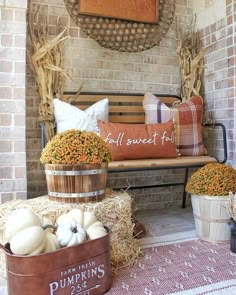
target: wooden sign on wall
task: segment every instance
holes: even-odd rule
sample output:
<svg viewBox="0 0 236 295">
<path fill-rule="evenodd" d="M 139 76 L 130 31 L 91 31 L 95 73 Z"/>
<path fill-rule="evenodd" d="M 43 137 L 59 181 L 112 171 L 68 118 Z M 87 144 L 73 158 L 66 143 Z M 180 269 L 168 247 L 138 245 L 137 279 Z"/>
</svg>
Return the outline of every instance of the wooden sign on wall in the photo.
<svg viewBox="0 0 236 295">
<path fill-rule="evenodd" d="M 159 0 L 78 0 L 79 14 L 92 15 L 98 16 L 115 18 L 141 22 L 153 23 L 157 23 L 159 14 L 159 10 L 158 8 L 159 4 Z"/>
</svg>

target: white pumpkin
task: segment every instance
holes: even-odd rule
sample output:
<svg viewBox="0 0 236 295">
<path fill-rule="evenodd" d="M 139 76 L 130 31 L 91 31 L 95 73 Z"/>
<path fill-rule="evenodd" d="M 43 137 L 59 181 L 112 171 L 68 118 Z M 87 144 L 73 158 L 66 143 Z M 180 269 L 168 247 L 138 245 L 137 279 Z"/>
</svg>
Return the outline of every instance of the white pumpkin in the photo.
<svg viewBox="0 0 236 295">
<path fill-rule="evenodd" d="M 84 210 L 80 209 L 75 209 L 77 208 L 70 210 L 67 214 L 75 219 L 77 223 L 81 225 L 82 227 L 84 223 Z"/>
<path fill-rule="evenodd" d="M 52 230 L 51 228 L 44 230 L 42 223 L 49 223 L 49 219 L 36 215 L 31 209 L 27 208 L 15 209 L 8 217 L 5 226 L 5 238 L 8 243 L 10 243 L 10 248 L 13 254 L 22 255 L 33 255 L 53 251 L 61 247 L 60 246 L 56 236 L 51 232 Z"/>
<path fill-rule="evenodd" d="M 46 241 L 43 251 L 43 253 L 47 253 L 50 252 L 57 250 L 61 248 L 57 237 L 56 235 L 46 230 L 45 233 L 46 237 Z"/>
<path fill-rule="evenodd" d="M 72 246 L 83 243 L 87 238 L 86 232 L 84 228 L 79 224 L 71 217 L 67 216 L 68 217 L 59 220 L 59 222 L 56 233 L 59 243 L 61 247 L 70 246 Z"/>
<path fill-rule="evenodd" d="M 89 211 L 84 211 L 84 223 L 83 225 L 86 230 L 90 225 L 91 225 L 96 222 L 97 222 L 97 219 L 94 213 Z"/>
<path fill-rule="evenodd" d="M 101 222 L 97 221 L 97 222 L 91 224 L 87 229 L 87 233 L 89 237 L 91 240 L 99 238 L 105 236 L 107 234 L 107 230 L 106 230 Z"/>
<path fill-rule="evenodd" d="M 20 255 L 35 255 L 43 252 L 43 250 L 45 247 L 46 242 L 46 238 L 45 231 L 39 226 L 32 226 L 27 228 L 26 228 L 18 232 L 11 238 L 9 242 L 10 244 L 10 248 L 13 254 Z"/>
<path fill-rule="evenodd" d="M 88 236 L 90 240 L 94 239 L 99 238 L 106 235 L 107 231 L 104 227 L 102 223 L 98 221 L 94 213 L 90 211 L 85 211 L 81 209 L 73 209 L 68 212 L 58 217 L 57 222 L 61 240 L 62 238 L 62 242 L 59 243 L 62 245 L 68 245 L 66 241 L 70 240 L 72 237 L 70 233 L 67 233 L 67 237 L 64 233 L 64 240 L 63 238 L 62 227 L 65 228 L 65 224 L 67 224 L 67 228 L 74 228 L 78 226 L 76 225 L 79 225 L 86 231 Z M 73 237 L 74 242 L 71 244 L 78 243 L 76 240 L 76 237 Z M 79 231 L 81 231 L 81 228 L 79 228 Z M 62 232 L 62 236 L 61 238 L 61 234 Z"/>
<path fill-rule="evenodd" d="M 28 208 L 21 208 L 13 211 L 8 217 L 6 221 L 5 230 L 4 236 L 7 241 L 7 242 L 17 233 L 21 230 L 22 230 L 31 226 L 41 226 L 41 218 L 30 209 Z"/>
</svg>

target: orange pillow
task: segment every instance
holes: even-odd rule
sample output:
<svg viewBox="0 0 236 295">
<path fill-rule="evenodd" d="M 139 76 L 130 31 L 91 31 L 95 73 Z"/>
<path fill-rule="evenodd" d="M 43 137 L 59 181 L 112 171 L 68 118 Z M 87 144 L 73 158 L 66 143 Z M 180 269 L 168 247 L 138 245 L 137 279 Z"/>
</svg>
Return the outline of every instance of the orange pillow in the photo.
<svg viewBox="0 0 236 295">
<path fill-rule="evenodd" d="M 118 160 L 134 159 L 157 158 L 171 158 L 178 156 L 178 151 L 176 150 L 175 139 L 175 133 L 173 121 L 171 120 L 165 123 L 157 124 L 128 124 L 114 123 L 108 122 L 108 123 L 98 120 L 98 124 L 101 138 L 103 138 L 110 148 L 111 149 L 112 157 L 113 161 Z"/>
</svg>

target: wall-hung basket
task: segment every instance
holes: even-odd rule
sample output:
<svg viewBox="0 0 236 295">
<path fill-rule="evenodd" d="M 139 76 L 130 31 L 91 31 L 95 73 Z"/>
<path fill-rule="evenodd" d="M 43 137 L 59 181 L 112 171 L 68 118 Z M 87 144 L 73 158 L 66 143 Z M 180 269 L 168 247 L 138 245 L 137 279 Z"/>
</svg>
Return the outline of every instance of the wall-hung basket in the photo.
<svg viewBox="0 0 236 295">
<path fill-rule="evenodd" d="M 173 21 L 175 13 L 175 0 L 159 0 L 159 19 L 158 24 L 153 24 L 122 20 L 102 17 L 79 15 L 78 0 L 64 0 L 67 9 L 71 17 L 75 22 L 87 35 L 98 42 L 103 47 L 119 51 L 134 52 L 144 51 L 158 44 L 168 31 Z"/>
</svg>

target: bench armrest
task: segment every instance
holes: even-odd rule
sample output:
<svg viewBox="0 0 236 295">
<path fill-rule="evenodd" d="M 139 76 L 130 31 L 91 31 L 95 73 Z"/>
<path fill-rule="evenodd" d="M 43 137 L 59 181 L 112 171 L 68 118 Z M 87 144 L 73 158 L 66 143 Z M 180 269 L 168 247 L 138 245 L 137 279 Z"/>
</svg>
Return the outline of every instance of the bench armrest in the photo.
<svg viewBox="0 0 236 295">
<path fill-rule="evenodd" d="M 45 126 L 43 122 L 41 122 L 39 123 L 40 131 L 41 145 L 41 149 L 43 149 L 46 145 L 46 139 Z"/>
<path fill-rule="evenodd" d="M 227 146 L 227 141 L 226 130 L 225 126 L 221 123 L 205 123 L 203 127 L 219 127 L 222 129 L 223 142 L 223 146 L 224 154 L 223 160 L 218 160 L 220 159 L 216 158 L 219 163 L 225 163 L 227 160 L 228 151 Z"/>
</svg>

